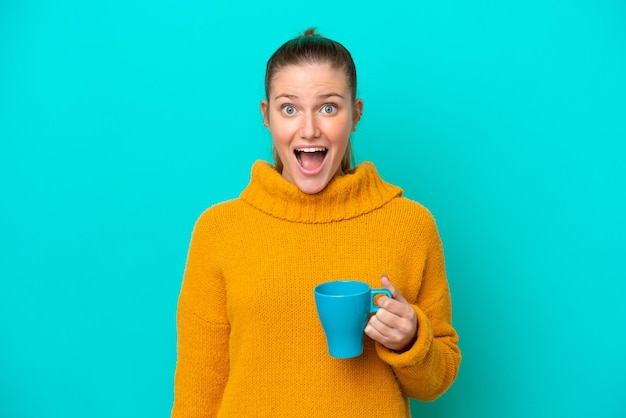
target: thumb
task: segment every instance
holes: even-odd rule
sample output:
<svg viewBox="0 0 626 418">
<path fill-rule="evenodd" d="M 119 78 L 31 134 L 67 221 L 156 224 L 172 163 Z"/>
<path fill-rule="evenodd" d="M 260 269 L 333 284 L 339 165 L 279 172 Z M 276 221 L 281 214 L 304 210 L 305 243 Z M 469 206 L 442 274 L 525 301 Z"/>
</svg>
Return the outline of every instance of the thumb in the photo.
<svg viewBox="0 0 626 418">
<path fill-rule="evenodd" d="M 393 299 L 394 299 L 401 302 L 407 302 L 404 298 L 393 285 L 387 275 L 383 274 L 381 278 L 381 283 L 382 287 L 390 291 L 392 295 Z"/>
</svg>

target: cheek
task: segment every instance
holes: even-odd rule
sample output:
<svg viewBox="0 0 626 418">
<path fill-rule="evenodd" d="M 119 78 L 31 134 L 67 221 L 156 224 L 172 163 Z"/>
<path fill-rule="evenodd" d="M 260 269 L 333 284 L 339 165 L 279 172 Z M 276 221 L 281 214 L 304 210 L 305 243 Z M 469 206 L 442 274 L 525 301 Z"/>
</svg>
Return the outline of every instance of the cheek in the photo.
<svg viewBox="0 0 626 418">
<path fill-rule="evenodd" d="M 272 133 L 271 131 L 273 145 L 277 152 L 282 155 L 288 154 L 290 145 L 292 141 L 292 137 L 289 133 L 285 131 L 284 126 L 277 126 L 272 128 Z"/>
<path fill-rule="evenodd" d="M 297 125 L 293 122 L 287 119 L 281 117 L 281 115 L 273 115 L 274 118 L 270 124 L 272 136 L 275 142 L 287 142 L 291 140 L 297 130 Z"/>
<path fill-rule="evenodd" d="M 271 131 L 273 142 L 276 144 L 284 144 L 289 142 L 290 137 L 288 134 L 288 132 L 283 125 L 274 124 Z"/>
<path fill-rule="evenodd" d="M 336 141 L 343 141 L 343 140 L 347 141 L 352 131 L 352 124 L 350 118 L 343 118 L 342 120 L 338 120 L 334 123 L 328 126 L 327 131 L 332 137 Z"/>
</svg>

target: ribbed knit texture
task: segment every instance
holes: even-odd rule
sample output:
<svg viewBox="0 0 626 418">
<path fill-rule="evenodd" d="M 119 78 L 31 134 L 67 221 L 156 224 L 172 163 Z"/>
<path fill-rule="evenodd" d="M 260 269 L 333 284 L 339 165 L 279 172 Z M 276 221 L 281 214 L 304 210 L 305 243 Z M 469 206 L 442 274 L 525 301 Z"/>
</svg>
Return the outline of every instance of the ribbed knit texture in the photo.
<svg viewBox="0 0 626 418">
<path fill-rule="evenodd" d="M 451 324 L 451 306 L 441 243 L 433 218 L 424 207 L 403 197 L 401 189 L 382 181 L 371 163 L 363 163 L 350 174 L 334 178 L 322 192 L 309 196 L 287 181 L 266 162 L 258 162 L 253 165 L 251 181 L 239 198 L 213 206 L 201 215 L 194 228 L 178 306 L 178 356 L 172 417 L 409 417 L 408 397 L 430 401 L 442 394 L 455 380 L 460 361 L 457 335 Z M 363 355 L 352 359 L 336 359 L 328 355 L 325 338 L 316 313 L 313 290 L 318 283 L 334 280 L 359 280 L 379 289 L 381 274 L 386 274 L 399 291 L 413 306 L 418 316 L 418 340 L 406 352 L 396 353 L 365 337 Z"/>
</svg>

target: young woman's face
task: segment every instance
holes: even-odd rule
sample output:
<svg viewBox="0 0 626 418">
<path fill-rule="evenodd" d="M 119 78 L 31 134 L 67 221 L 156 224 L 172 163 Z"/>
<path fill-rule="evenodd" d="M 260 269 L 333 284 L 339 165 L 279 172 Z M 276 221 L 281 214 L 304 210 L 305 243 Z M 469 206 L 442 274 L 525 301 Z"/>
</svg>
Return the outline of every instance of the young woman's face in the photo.
<svg viewBox="0 0 626 418">
<path fill-rule="evenodd" d="M 350 135 L 360 118 L 362 110 L 362 100 L 353 101 L 345 75 L 342 70 L 332 68 L 327 62 L 289 66 L 277 71 L 271 83 L 270 98 L 261 102 L 261 110 L 266 124 L 271 132 L 274 146 L 283 165 L 282 177 L 306 193 L 313 194 L 322 191 L 334 176 L 343 174 L 341 168 L 341 162 L 348 144 Z"/>
</svg>

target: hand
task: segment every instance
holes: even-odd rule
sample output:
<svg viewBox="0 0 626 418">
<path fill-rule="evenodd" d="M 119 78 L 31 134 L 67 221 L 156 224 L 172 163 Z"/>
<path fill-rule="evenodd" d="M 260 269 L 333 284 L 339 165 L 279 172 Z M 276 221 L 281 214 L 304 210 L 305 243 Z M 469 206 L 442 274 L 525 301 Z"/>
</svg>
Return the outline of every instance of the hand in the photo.
<svg viewBox="0 0 626 418">
<path fill-rule="evenodd" d="M 377 304 L 380 308 L 370 319 L 365 329 L 365 334 L 376 341 L 388 348 L 395 351 L 402 351 L 408 349 L 416 340 L 418 327 L 417 316 L 414 310 L 404 298 L 391 283 L 387 276 L 383 275 L 381 278 L 381 283 L 383 287 L 391 292 L 393 298 L 390 298 L 385 295 L 381 296 L 377 299 Z"/>
</svg>

